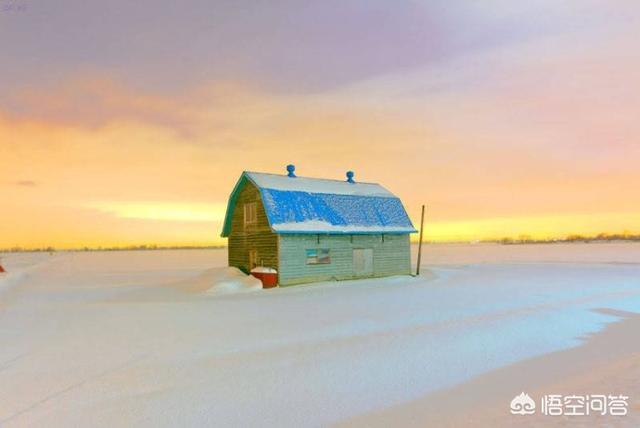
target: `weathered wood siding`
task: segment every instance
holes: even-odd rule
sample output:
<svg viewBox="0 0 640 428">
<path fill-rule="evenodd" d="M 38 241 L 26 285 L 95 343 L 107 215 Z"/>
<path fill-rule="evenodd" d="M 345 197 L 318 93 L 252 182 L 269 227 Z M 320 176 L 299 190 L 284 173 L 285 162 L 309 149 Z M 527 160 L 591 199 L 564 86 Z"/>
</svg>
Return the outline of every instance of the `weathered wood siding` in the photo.
<svg viewBox="0 0 640 428">
<path fill-rule="evenodd" d="M 336 279 L 340 280 L 357 278 L 353 268 L 353 249 L 360 248 L 373 248 L 373 277 L 406 274 L 410 274 L 410 254 L 409 235 L 384 235 L 384 240 L 382 235 L 319 235 L 286 234 L 278 236 L 280 260 L 278 269 L 279 273 L 279 282 L 281 286 Z M 331 264 L 307 265 L 306 249 L 330 249 Z"/>
<path fill-rule="evenodd" d="M 253 266 L 249 266 L 249 253 L 252 249 L 257 251 L 257 264 L 278 269 L 278 236 L 271 231 L 261 199 L 259 191 L 252 183 L 247 182 L 237 198 L 232 218 L 231 229 L 228 239 L 228 260 L 229 266 L 234 266 L 248 273 Z M 245 225 L 244 220 L 244 203 L 257 202 L 257 223 Z"/>
</svg>

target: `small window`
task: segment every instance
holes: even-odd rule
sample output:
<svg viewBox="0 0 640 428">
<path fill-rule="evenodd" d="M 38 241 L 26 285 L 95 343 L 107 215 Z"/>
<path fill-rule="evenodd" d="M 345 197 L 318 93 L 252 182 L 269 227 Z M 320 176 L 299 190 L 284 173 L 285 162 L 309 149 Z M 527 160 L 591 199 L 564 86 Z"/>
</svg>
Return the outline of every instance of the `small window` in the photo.
<svg viewBox="0 0 640 428">
<path fill-rule="evenodd" d="M 247 225 L 252 224 L 256 224 L 257 222 L 257 206 L 256 202 L 250 202 L 244 204 L 244 224 Z"/>
<path fill-rule="evenodd" d="M 330 255 L 330 249 L 306 249 L 306 264 L 331 264 Z"/>
</svg>

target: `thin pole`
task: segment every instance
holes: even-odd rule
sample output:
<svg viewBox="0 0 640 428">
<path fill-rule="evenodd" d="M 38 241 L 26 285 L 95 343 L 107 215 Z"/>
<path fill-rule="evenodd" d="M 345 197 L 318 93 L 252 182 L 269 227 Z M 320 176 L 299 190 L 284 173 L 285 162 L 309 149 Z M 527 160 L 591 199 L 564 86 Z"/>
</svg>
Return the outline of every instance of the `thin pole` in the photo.
<svg viewBox="0 0 640 428">
<path fill-rule="evenodd" d="M 421 220 L 420 230 L 419 235 L 419 244 L 417 262 L 416 273 L 417 277 L 420 274 L 421 254 L 422 250 L 423 236 L 424 220 L 425 210 L 425 205 L 422 205 Z"/>
</svg>

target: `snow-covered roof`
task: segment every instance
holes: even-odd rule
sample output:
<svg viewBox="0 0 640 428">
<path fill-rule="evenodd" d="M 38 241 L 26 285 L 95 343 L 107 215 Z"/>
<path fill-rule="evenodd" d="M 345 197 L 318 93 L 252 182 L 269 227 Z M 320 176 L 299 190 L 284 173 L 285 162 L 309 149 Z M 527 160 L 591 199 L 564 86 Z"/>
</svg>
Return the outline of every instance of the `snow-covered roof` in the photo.
<svg viewBox="0 0 640 428">
<path fill-rule="evenodd" d="M 253 183 L 260 192 L 267 217 L 271 228 L 275 233 L 284 234 L 288 233 L 357 234 L 403 234 L 416 232 L 399 198 L 377 183 L 365 183 L 313 178 L 250 172 L 244 172 L 233 191 L 230 198 L 222 234 L 225 238 L 231 231 L 231 220 L 237 196 L 247 182 Z"/>
</svg>

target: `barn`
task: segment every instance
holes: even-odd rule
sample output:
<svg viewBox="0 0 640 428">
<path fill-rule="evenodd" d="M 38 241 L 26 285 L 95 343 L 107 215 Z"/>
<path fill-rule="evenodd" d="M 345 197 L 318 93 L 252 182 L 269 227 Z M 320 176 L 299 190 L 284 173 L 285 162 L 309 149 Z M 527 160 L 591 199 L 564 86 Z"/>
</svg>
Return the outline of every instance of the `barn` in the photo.
<svg viewBox="0 0 640 428">
<path fill-rule="evenodd" d="M 353 172 L 347 172 L 346 180 L 319 179 L 295 176 L 295 166 L 289 165 L 284 175 L 253 172 L 243 172 L 230 195 L 221 237 L 228 237 L 228 264 L 248 273 L 256 267 L 268 267 L 277 271 L 279 285 L 283 286 L 327 280 L 337 280 L 410 274 L 410 234 L 416 232 L 399 198 L 378 184 L 355 182 Z"/>
</svg>

